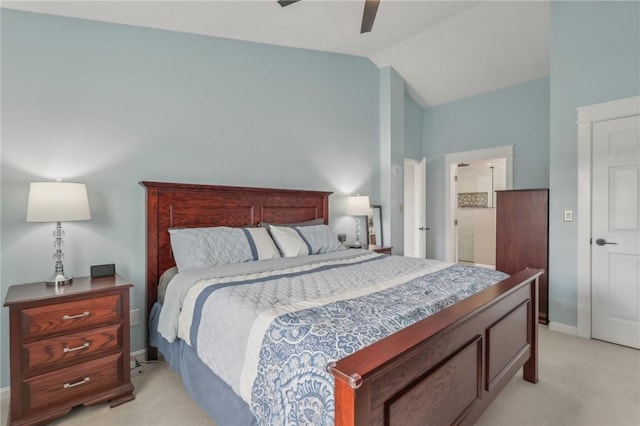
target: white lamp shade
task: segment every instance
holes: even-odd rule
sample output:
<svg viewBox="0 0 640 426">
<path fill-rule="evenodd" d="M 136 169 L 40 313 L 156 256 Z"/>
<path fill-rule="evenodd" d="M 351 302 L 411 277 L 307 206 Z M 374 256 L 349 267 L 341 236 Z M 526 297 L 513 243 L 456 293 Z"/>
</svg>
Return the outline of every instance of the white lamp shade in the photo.
<svg viewBox="0 0 640 426">
<path fill-rule="evenodd" d="M 361 196 L 351 196 L 347 197 L 346 214 L 352 216 L 368 216 L 370 212 L 370 202 L 368 196 Z"/>
<path fill-rule="evenodd" d="M 86 187 L 86 185 L 81 183 L 59 182 L 32 182 L 30 185 L 27 212 L 27 222 L 54 222 L 87 220 L 91 218 Z"/>
</svg>

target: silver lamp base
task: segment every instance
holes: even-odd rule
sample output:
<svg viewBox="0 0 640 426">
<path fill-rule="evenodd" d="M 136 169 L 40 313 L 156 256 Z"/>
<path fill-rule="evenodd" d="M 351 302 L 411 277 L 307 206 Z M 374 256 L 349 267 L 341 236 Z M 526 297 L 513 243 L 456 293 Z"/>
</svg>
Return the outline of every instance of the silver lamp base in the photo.
<svg viewBox="0 0 640 426">
<path fill-rule="evenodd" d="M 72 284 L 73 280 L 74 279 L 63 274 L 57 274 L 53 276 L 53 277 L 46 281 L 46 285 L 49 286 L 63 286 Z"/>
<path fill-rule="evenodd" d="M 351 248 L 362 248 L 362 244 L 360 241 L 360 221 L 358 217 L 354 217 L 355 222 L 356 226 L 356 238 L 355 242 L 351 245 Z"/>
<path fill-rule="evenodd" d="M 55 271 L 52 277 L 46 281 L 46 286 L 63 286 L 71 284 L 73 280 L 72 278 L 67 276 L 64 272 L 64 267 L 62 261 L 65 258 L 61 248 L 65 245 L 62 239 L 65 233 L 62 229 L 60 220 L 59 222 L 58 220 L 56 228 L 52 235 L 56 238 L 53 246 L 57 249 L 52 258 L 56 261 L 55 266 Z"/>
</svg>

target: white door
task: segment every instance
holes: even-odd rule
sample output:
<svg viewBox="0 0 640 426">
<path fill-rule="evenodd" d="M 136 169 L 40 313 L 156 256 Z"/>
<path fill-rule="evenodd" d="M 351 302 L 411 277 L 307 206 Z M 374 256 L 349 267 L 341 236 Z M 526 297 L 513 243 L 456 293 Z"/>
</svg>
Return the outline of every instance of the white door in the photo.
<svg viewBox="0 0 640 426">
<path fill-rule="evenodd" d="M 415 256 L 421 258 L 426 258 L 426 241 L 428 228 L 426 225 L 426 168 L 426 159 L 424 158 L 417 164 L 416 181 L 416 204 L 415 208 L 418 225 L 417 230 Z"/>
<path fill-rule="evenodd" d="M 593 128 L 592 236 L 592 337 L 598 339 L 633 347 L 640 348 L 640 116 L 630 117 L 594 123 Z"/>
<path fill-rule="evenodd" d="M 404 256 L 426 258 L 426 159 L 422 159 L 420 162 L 405 158 L 404 182 Z"/>
</svg>

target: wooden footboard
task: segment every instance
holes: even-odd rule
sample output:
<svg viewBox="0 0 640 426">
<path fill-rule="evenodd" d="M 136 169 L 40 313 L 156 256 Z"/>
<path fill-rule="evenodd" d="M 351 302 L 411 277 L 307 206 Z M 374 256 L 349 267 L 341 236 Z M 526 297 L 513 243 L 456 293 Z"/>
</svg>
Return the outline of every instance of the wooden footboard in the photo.
<svg viewBox="0 0 640 426">
<path fill-rule="evenodd" d="M 526 269 L 491 287 L 357 352 L 339 361 L 330 367 L 335 377 L 336 425 L 434 425 L 473 424 L 519 369 L 523 366 L 524 380 L 537 383 L 537 350 L 538 278 L 543 272 L 539 270 Z"/>
</svg>

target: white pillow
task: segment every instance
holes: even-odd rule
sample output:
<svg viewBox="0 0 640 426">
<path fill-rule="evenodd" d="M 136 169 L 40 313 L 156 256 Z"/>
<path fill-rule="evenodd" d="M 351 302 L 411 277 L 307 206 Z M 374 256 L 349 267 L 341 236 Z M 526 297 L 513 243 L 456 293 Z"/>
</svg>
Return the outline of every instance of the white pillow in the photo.
<svg viewBox="0 0 640 426">
<path fill-rule="evenodd" d="M 210 228 L 190 228 L 170 229 L 171 244 L 174 257 L 179 271 L 190 269 L 198 269 L 223 264 L 239 263 L 270 258 L 279 257 L 279 253 L 265 228 L 256 228 L 208 227 Z"/>
<path fill-rule="evenodd" d="M 257 260 L 276 258 L 281 257 L 277 247 L 268 232 L 266 228 L 261 228 L 257 227 L 255 228 L 244 228 L 244 231 L 249 233 L 253 239 L 257 252 Z"/>
<path fill-rule="evenodd" d="M 296 227 L 286 227 L 270 225 L 269 227 L 271 234 L 283 257 L 290 257 L 317 254 L 327 253 L 344 250 L 346 249 L 338 239 L 337 236 L 329 226 L 323 224 L 319 225 Z"/>
<path fill-rule="evenodd" d="M 310 254 L 310 248 L 301 237 L 295 228 L 270 225 L 269 229 L 274 240 L 283 257 L 291 257 L 302 256 Z"/>
</svg>

